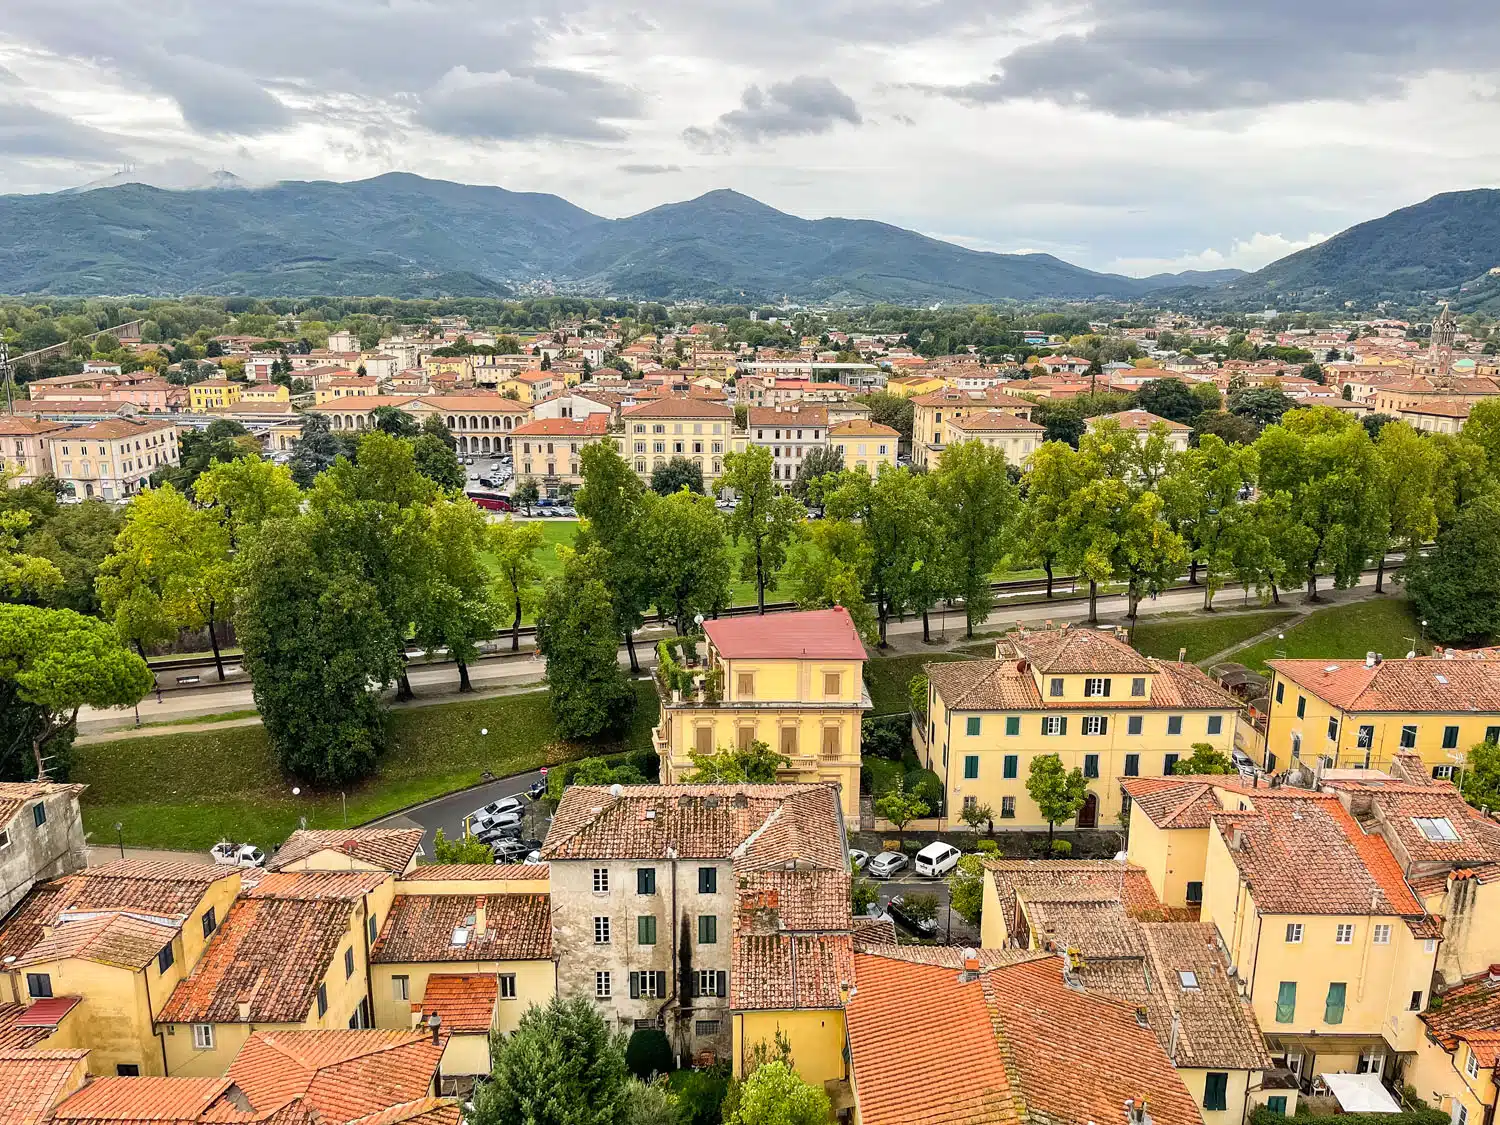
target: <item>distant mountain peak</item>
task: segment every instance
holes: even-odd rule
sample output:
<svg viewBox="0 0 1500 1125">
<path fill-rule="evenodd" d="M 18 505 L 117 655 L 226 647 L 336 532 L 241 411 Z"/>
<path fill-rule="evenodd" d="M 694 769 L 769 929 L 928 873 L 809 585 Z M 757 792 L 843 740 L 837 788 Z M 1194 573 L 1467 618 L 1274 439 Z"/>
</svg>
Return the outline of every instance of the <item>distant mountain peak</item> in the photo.
<svg viewBox="0 0 1500 1125">
<path fill-rule="evenodd" d="M 242 189 L 253 185 L 226 169 L 215 169 L 187 159 L 174 159 L 150 164 L 128 166 L 112 174 L 68 190 L 63 194 L 73 194 L 122 186 L 128 184 L 141 184 L 163 190 L 184 191 Z"/>
</svg>

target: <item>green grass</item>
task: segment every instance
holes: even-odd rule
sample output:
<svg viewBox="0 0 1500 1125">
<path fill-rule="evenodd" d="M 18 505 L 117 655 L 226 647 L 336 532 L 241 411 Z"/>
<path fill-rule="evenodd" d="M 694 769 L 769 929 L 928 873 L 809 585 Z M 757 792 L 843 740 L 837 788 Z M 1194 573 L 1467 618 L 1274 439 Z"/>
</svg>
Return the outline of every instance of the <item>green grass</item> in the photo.
<svg viewBox="0 0 1500 1125">
<path fill-rule="evenodd" d="M 259 717 L 259 711 L 253 708 L 199 716 L 193 716 L 170 720 L 166 720 L 144 723 L 137 729 L 219 723 L 246 718 Z"/>
<path fill-rule="evenodd" d="M 1254 670 L 1260 670 L 1268 660 L 1279 657 L 1340 660 L 1361 659 L 1371 650 L 1389 656 L 1403 656 L 1415 647 L 1419 652 L 1428 652 L 1431 646 L 1420 642 L 1421 627 L 1413 609 L 1405 598 L 1385 596 L 1320 610 L 1304 618 L 1286 631 L 1285 640 L 1273 638 L 1237 653 L 1234 658 Z"/>
<path fill-rule="evenodd" d="M 872 715 L 898 714 L 910 709 L 909 683 L 911 679 L 921 671 L 923 664 L 968 659 L 965 655 L 949 652 L 933 652 L 889 657 L 878 657 L 867 660 L 865 666 L 865 681 L 869 689 L 873 705 Z"/>
<path fill-rule="evenodd" d="M 1195 612 L 1155 617 L 1136 626 L 1133 637 L 1135 647 L 1145 655 L 1175 660 L 1181 648 L 1186 648 L 1188 661 L 1199 662 L 1263 631 L 1285 623 L 1296 616 L 1295 612 L 1287 610 L 1246 612 L 1219 611 L 1212 615 Z"/>
<path fill-rule="evenodd" d="M 79 746 L 71 779 L 89 786 L 82 797 L 85 827 L 97 843 L 114 843 L 116 822 L 122 823 L 124 844 L 137 847 L 205 849 L 223 837 L 268 847 L 284 839 L 305 815 L 310 828 L 337 828 L 346 824 L 338 791 L 292 795 L 293 782 L 280 773 L 261 725 L 116 740 Z M 650 729 L 659 717 L 655 688 L 646 682 L 636 684 L 640 703 L 629 729 L 619 743 L 570 744 L 556 739 L 546 691 L 392 711 L 390 747 L 373 777 L 347 790 L 347 824 L 356 825 L 417 802 L 478 783 L 485 768 L 501 777 L 584 755 L 650 747 Z"/>
</svg>

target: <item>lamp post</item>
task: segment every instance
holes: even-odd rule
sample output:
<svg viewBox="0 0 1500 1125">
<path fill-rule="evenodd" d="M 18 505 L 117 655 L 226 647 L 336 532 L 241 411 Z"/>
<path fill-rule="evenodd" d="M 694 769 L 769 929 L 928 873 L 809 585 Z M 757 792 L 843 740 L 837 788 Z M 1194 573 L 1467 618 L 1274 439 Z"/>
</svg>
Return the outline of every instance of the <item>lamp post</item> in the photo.
<svg viewBox="0 0 1500 1125">
<path fill-rule="evenodd" d="M 125 858 L 123 843 L 123 822 L 116 822 L 114 826 L 117 833 L 117 841 L 121 860 Z"/>
</svg>

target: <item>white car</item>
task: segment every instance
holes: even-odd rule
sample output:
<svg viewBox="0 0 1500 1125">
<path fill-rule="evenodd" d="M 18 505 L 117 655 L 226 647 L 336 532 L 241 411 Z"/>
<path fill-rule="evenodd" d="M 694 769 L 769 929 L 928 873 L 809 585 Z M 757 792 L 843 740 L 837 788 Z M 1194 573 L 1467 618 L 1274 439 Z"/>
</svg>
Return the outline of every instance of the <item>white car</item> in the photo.
<svg viewBox="0 0 1500 1125">
<path fill-rule="evenodd" d="M 247 868 L 264 867 L 266 857 L 260 849 L 250 844 L 239 844 L 228 841 L 221 841 L 210 850 L 215 864 Z"/>
<path fill-rule="evenodd" d="M 540 865 L 544 862 L 541 856 L 540 850 L 532 850 L 523 861 L 523 865 Z"/>
<path fill-rule="evenodd" d="M 470 819 L 475 822 L 486 821 L 502 813 L 509 812 L 519 812 L 524 806 L 524 802 L 517 796 L 512 796 L 499 799 L 475 810 L 470 815 Z"/>
<path fill-rule="evenodd" d="M 961 856 L 960 850 L 940 840 L 920 849 L 915 858 L 915 870 L 918 875 L 934 878 L 939 878 L 953 869 Z"/>
<path fill-rule="evenodd" d="M 887 878 L 906 867 L 910 860 L 904 853 L 898 852 L 885 851 L 871 859 L 866 867 L 869 874 L 878 878 Z"/>
<path fill-rule="evenodd" d="M 870 858 L 869 853 L 862 850 L 855 849 L 851 849 L 848 854 L 849 861 L 852 869 L 857 872 L 863 870 L 868 863 Z"/>
</svg>

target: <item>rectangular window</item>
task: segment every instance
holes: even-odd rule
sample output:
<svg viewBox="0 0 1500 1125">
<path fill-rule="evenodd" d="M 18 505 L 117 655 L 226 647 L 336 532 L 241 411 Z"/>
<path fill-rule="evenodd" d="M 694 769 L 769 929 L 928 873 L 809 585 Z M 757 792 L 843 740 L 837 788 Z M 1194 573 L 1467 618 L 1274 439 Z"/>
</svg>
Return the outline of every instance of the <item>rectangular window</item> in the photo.
<svg viewBox="0 0 1500 1125">
<path fill-rule="evenodd" d="M 695 985 L 697 995 L 701 997 L 718 997 L 721 993 L 719 986 L 720 979 L 724 974 L 711 969 L 697 970 Z"/>
<path fill-rule="evenodd" d="M 138 1064 L 125 1064 L 117 1064 L 116 1071 L 116 1075 L 120 1077 L 140 1077 L 140 1069 Z"/>
<path fill-rule="evenodd" d="M 794 725 L 785 725 L 780 728 L 780 752 L 787 757 L 797 757 L 798 739 L 798 727 Z"/>
<path fill-rule="evenodd" d="M 637 941 L 639 945 L 655 945 L 657 938 L 657 918 L 653 915 L 644 915 L 637 918 Z"/>
<path fill-rule="evenodd" d="M 1006 779 L 1015 779 L 1018 775 L 1018 765 L 1019 759 L 1018 755 L 1012 754 L 1004 755 L 1003 764 L 1003 777 Z"/>
<path fill-rule="evenodd" d="M 1085 716 L 1083 720 L 1083 727 L 1082 734 L 1090 736 L 1099 736 L 1107 733 L 1108 723 L 1107 716 Z"/>
<path fill-rule="evenodd" d="M 737 686 L 737 696 L 741 699 L 752 699 L 754 694 L 754 673 L 739 673 L 736 678 Z"/>
<path fill-rule="evenodd" d="M 595 994 L 597 999 L 609 999 L 612 994 L 612 979 L 610 971 L 595 971 Z"/>
<path fill-rule="evenodd" d="M 716 1037 L 720 1032 L 721 1021 L 710 1019 L 695 1020 L 694 1026 L 695 1034 L 700 1037 Z"/>
<path fill-rule="evenodd" d="M 499 977 L 499 995 L 501 999 L 515 999 L 517 994 L 516 983 L 516 973 L 501 973 Z"/>
<path fill-rule="evenodd" d="M 1139 776 L 1139 759 L 1140 757 L 1138 753 L 1130 753 L 1125 755 L 1124 766 L 1124 776 Z"/>
<path fill-rule="evenodd" d="M 981 733 L 981 716 L 969 716 L 966 720 L 966 735 L 969 737 L 978 737 Z"/>
<path fill-rule="evenodd" d="M 1484 741 L 1489 743 L 1500 744 L 1500 726 L 1487 726 L 1485 729 Z"/>
<path fill-rule="evenodd" d="M 47 819 L 47 812 L 44 804 L 38 803 L 32 807 L 34 826 L 39 827 L 45 824 Z"/>
<path fill-rule="evenodd" d="M 610 943 L 610 918 L 606 916 L 594 916 L 594 944 L 602 945 Z"/>
<path fill-rule="evenodd" d="M 1099 776 L 1099 754 L 1086 754 L 1084 758 L 1083 773 L 1085 778 L 1097 779 Z"/>
<path fill-rule="evenodd" d="M 328 1006 L 326 984 L 320 983 L 317 992 L 317 1017 L 321 1018 L 326 1015 Z"/>
<path fill-rule="evenodd" d="M 352 946 L 345 951 L 344 962 L 346 980 L 353 976 L 355 965 L 355 959 Z"/>
<path fill-rule="evenodd" d="M 1006 736 L 1018 736 L 1020 733 L 1020 716 L 1007 716 L 1005 722 L 1005 732 Z"/>
<path fill-rule="evenodd" d="M 1002 797 L 1001 808 L 1001 819 L 1014 819 L 1016 814 L 1016 802 L 1013 796 Z"/>
<path fill-rule="evenodd" d="M 1146 681 L 1144 677 L 1133 677 L 1131 684 L 1131 696 L 1134 698 L 1144 698 L 1146 695 Z"/>
<path fill-rule="evenodd" d="M 656 871 L 654 867 L 647 867 L 637 869 L 637 893 L 641 895 L 654 895 L 656 891 Z"/>
<path fill-rule="evenodd" d="M 8 831 L 4 830 L 0 830 L 0 851 L 10 846 L 10 839 Z"/>
<path fill-rule="evenodd" d="M 978 779 L 979 773 L 979 755 L 966 755 L 964 758 L 964 770 L 963 775 L 966 780 Z"/>
<path fill-rule="evenodd" d="M 700 894 L 712 894 L 717 893 L 717 868 L 710 866 L 703 866 L 698 868 L 698 889 Z"/>
<path fill-rule="evenodd" d="M 1286 942 L 1290 944 L 1296 944 L 1301 942 L 1303 937 L 1303 923 L 1289 923 L 1286 925 L 1285 938 Z"/>
<path fill-rule="evenodd" d="M 1132 736 L 1138 736 L 1142 734 L 1143 728 L 1143 716 L 1137 715 L 1130 715 L 1127 720 L 1127 733 Z"/>
<path fill-rule="evenodd" d="M 1352 923 L 1339 923 L 1336 927 L 1336 944 L 1347 945 L 1352 944 L 1353 940 L 1354 927 Z"/>
<path fill-rule="evenodd" d="M 1224 1111 L 1227 1107 L 1227 1090 L 1228 1076 L 1227 1072 L 1210 1072 L 1206 1074 L 1203 1107 L 1204 1111 Z"/>
<path fill-rule="evenodd" d="M 1045 716 L 1042 720 L 1042 732 L 1044 736 L 1062 736 L 1066 734 L 1066 716 Z"/>
<path fill-rule="evenodd" d="M 1210 715 L 1207 720 L 1207 734 L 1212 736 L 1222 734 L 1223 715 Z"/>
<path fill-rule="evenodd" d="M 1098 698 L 1109 698 L 1111 681 L 1107 678 L 1085 678 L 1085 697 Z"/>
<path fill-rule="evenodd" d="M 1409 1002 L 1408 1010 L 1412 1012 L 1421 1012 L 1423 1004 L 1423 992 L 1420 990 L 1414 990 L 1411 994 Z"/>
<path fill-rule="evenodd" d="M 1164 754 L 1164 759 L 1163 776 L 1170 776 L 1174 774 L 1177 763 L 1180 755 L 1173 753 Z"/>
<path fill-rule="evenodd" d="M 702 945 L 708 945 L 717 944 L 717 917 L 713 915 L 699 915 L 698 920 L 698 942 Z"/>
<path fill-rule="evenodd" d="M 211 1024 L 192 1024 L 194 1048 L 198 1050 L 214 1050 L 214 1041 L 213 1028 Z"/>
<path fill-rule="evenodd" d="M 1059 677 L 1050 679 L 1049 690 L 1050 697 L 1062 697 L 1064 681 Z"/>
<path fill-rule="evenodd" d="M 714 750 L 713 739 L 713 726 L 705 724 L 700 724 L 694 727 L 694 749 L 698 752 L 704 754 L 712 754 Z"/>
<path fill-rule="evenodd" d="M 159 974 L 165 974 L 173 965 L 175 958 L 172 945 L 170 942 L 159 950 L 157 957 L 157 961 Z"/>
<path fill-rule="evenodd" d="M 1282 703 L 1284 699 L 1284 683 L 1279 682 L 1276 684 L 1275 695 L 1275 702 L 1278 704 Z"/>
<path fill-rule="evenodd" d="M 1454 749 L 1458 746 L 1459 732 L 1459 727 L 1456 725 L 1449 725 L 1444 728 L 1442 747 L 1445 749 Z"/>
<path fill-rule="evenodd" d="M 1374 926 L 1372 939 L 1373 944 L 1382 945 L 1389 944 L 1390 940 L 1391 928 L 1390 924 L 1381 923 Z"/>
<path fill-rule="evenodd" d="M 755 727 L 753 723 L 738 725 L 736 732 L 736 748 L 740 750 L 747 750 L 755 739 Z"/>
<path fill-rule="evenodd" d="M 213 933 L 216 928 L 216 913 L 215 908 L 211 907 L 202 915 L 201 924 L 203 937 L 206 939 Z"/>
<path fill-rule="evenodd" d="M 1440 765 L 1434 767 L 1432 773 L 1433 778 L 1447 780 L 1452 778 L 1455 766 L 1449 765 Z"/>
<path fill-rule="evenodd" d="M 1275 1022 L 1285 1024 L 1294 1022 L 1295 1014 L 1297 986 L 1295 981 L 1282 981 L 1279 986 L 1275 1015 Z"/>
<path fill-rule="evenodd" d="M 1373 744 L 1373 739 L 1374 729 L 1373 725 L 1364 724 L 1359 726 L 1357 730 L 1356 744 L 1357 748 L 1369 750 Z"/>
<path fill-rule="evenodd" d="M 822 736 L 821 757 L 826 760 L 836 760 L 841 757 L 841 728 L 836 725 L 822 727 Z"/>
<path fill-rule="evenodd" d="M 1417 729 L 1416 725 L 1402 725 L 1400 736 L 1400 747 L 1404 749 L 1410 749 L 1415 748 L 1417 733 Z"/>
<path fill-rule="evenodd" d="M 1342 1023 L 1344 1015 L 1347 986 L 1345 982 L 1332 982 L 1329 986 L 1325 1004 L 1324 1023 L 1331 1025 L 1337 1025 Z"/>
<path fill-rule="evenodd" d="M 1266 1101 L 1266 1106 L 1268 1111 L 1274 1114 L 1286 1116 L 1287 1104 L 1288 1099 L 1286 1095 L 1274 1095 L 1268 1097 Z"/>
<path fill-rule="evenodd" d="M 409 1000 L 409 977 L 404 975 L 392 976 L 392 1000 L 398 1002 L 405 1002 Z"/>
<path fill-rule="evenodd" d="M 1331 741 L 1337 741 L 1339 733 L 1339 722 L 1337 718 L 1330 716 L 1327 729 L 1327 738 Z"/>
<path fill-rule="evenodd" d="M 1306 697 L 1299 695 L 1296 710 L 1296 714 L 1299 719 L 1305 717 L 1306 703 Z"/>
<path fill-rule="evenodd" d="M 50 974 L 44 973 L 27 973 L 27 992 L 32 1000 L 53 997 Z"/>
<path fill-rule="evenodd" d="M 368 919 L 367 930 L 369 944 L 373 945 L 378 937 L 379 928 L 377 919 L 373 911 Z"/>
<path fill-rule="evenodd" d="M 597 894 L 608 893 L 609 889 L 609 872 L 607 868 L 594 868 L 592 871 L 592 886 L 593 892 Z"/>
<path fill-rule="evenodd" d="M 1170 736 L 1180 736 L 1182 732 L 1182 715 L 1174 715 L 1168 717 L 1167 724 L 1167 734 Z"/>
<path fill-rule="evenodd" d="M 1187 881 L 1185 891 L 1185 900 L 1190 905 L 1201 905 L 1202 901 L 1203 885 L 1201 881 Z"/>
<path fill-rule="evenodd" d="M 823 693 L 826 698 L 838 698 L 841 694 L 842 674 L 837 672 L 824 673 L 824 686 Z"/>
</svg>

